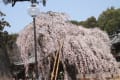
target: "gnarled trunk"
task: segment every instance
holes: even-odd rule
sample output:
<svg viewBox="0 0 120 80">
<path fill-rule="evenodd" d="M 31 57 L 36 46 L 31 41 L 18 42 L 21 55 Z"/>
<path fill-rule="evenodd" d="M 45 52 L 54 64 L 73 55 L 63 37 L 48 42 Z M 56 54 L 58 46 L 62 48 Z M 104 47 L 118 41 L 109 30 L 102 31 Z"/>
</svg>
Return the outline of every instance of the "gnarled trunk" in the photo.
<svg viewBox="0 0 120 80">
<path fill-rule="evenodd" d="M 12 80 L 11 72 L 10 67 L 10 62 L 6 48 L 0 48 L 0 80 Z"/>
</svg>

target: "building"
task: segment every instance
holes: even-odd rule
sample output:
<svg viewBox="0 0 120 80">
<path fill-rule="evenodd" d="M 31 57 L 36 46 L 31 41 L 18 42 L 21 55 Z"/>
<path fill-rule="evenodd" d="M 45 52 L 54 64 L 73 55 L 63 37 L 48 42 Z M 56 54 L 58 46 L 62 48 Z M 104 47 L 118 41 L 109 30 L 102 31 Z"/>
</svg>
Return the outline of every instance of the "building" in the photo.
<svg viewBox="0 0 120 80">
<path fill-rule="evenodd" d="M 120 33 L 119 33 L 116 35 L 115 36 L 112 40 L 112 52 L 114 55 L 116 59 L 119 64 L 119 68 L 120 66 Z"/>
</svg>

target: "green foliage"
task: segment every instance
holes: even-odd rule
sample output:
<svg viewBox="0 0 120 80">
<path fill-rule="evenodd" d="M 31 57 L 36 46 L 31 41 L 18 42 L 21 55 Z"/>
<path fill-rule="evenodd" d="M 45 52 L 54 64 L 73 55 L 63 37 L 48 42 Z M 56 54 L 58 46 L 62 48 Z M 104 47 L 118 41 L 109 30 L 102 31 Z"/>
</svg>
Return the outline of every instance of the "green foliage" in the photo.
<svg viewBox="0 0 120 80">
<path fill-rule="evenodd" d="M 98 20 L 96 20 L 96 18 L 92 16 L 92 17 L 89 18 L 85 21 L 77 22 L 79 21 L 71 21 L 72 23 L 77 25 L 81 25 L 85 27 L 90 28 L 98 27 L 105 31 L 110 35 L 111 35 L 115 34 L 119 29 L 120 31 L 120 9 L 116 9 L 113 7 L 110 8 L 103 12 L 102 13 L 98 18 Z"/>
<path fill-rule="evenodd" d="M 9 34 L 9 35 L 6 40 L 7 40 L 6 43 L 8 47 L 8 48 L 12 49 L 13 47 L 14 42 L 15 43 L 18 36 L 18 34 Z"/>
<path fill-rule="evenodd" d="M 5 16 L 5 14 L 0 11 L 0 16 Z"/>
<path fill-rule="evenodd" d="M 109 9 L 108 9 L 101 14 L 98 19 L 98 26 L 103 30 L 107 31 L 109 35 L 110 34 L 113 34 L 115 32 L 119 29 L 120 29 L 120 9 L 114 9 L 113 7 Z"/>
<path fill-rule="evenodd" d="M 78 25 L 80 25 L 78 21 L 74 20 L 69 21 L 73 24 Z"/>
<path fill-rule="evenodd" d="M 4 47 L 6 43 L 8 35 L 8 32 L 6 31 L 4 31 L 5 26 L 6 27 L 10 27 L 10 25 L 4 18 L 6 15 L 0 11 L 0 47 Z"/>
<path fill-rule="evenodd" d="M 6 15 L 0 11 L 0 48 L 6 48 L 4 47 L 11 48 L 12 48 L 12 46 L 15 42 L 17 38 L 18 34 L 8 34 L 8 32 L 3 30 L 5 29 L 4 28 L 6 27 L 10 27 L 10 24 L 5 20 L 4 19 L 4 18 Z"/>
<path fill-rule="evenodd" d="M 4 18 L 6 15 L 0 11 L 0 31 L 1 33 L 6 26 L 9 27 L 10 27 L 10 25 Z"/>
<path fill-rule="evenodd" d="M 92 17 L 89 18 L 85 21 L 77 22 L 79 21 L 71 20 L 70 22 L 76 25 L 81 25 L 85 27 L 90 28 L 97 27 L 97 22 L 96 18 L 92 16 Z"/>
<path fill-rule="evenodd" d="M 84 27 L 90 28 L 97 27 L 97 22 L 96 18 L 92 16 L 93 17 L 88 18 L 86 21 L 82 21 L 78 24 L 85 26 Z"/>
</svg>

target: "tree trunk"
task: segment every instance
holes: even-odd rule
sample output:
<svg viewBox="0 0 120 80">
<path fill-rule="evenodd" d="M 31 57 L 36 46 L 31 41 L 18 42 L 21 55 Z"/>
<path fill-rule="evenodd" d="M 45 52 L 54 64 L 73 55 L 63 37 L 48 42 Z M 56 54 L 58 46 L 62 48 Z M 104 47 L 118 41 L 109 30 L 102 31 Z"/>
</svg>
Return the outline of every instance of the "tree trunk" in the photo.
<svg viewBox="0 0 120 80">
<path fill-rule="evenodd" d="M 10 65 L 10 61 L 7 53 L 7 49 L 4 47 L 5 48 L 0 48 L 0 80 L 11 80 L 11 74 Z"/>
</svg>

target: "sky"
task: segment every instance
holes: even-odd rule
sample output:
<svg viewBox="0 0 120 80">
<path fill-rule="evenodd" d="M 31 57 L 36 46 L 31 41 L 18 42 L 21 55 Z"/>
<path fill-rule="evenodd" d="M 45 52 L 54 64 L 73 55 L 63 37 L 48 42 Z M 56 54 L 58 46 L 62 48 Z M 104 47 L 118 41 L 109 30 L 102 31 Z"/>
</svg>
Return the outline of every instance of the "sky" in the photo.
<svg viewBox="0 0 120 80">
<path fill-rule="evenodd" d="M 71 20 L 83 21 L 92 16 L 95 16 L 97 19 L 99 15 L 108 8 L 112 7 L 112 6 L 116 8 L 120 8 L 120 0 L 47 0 L 46 8 L 45 6 L 44 8 L 40 2 L 39 6 L 40 12 L 54 11 L 55 12 L 62 12 L 67 13 L 70 17 Z M 7 20 L 11 25 L 11 27 L 9 28 L 4 29 L 6 30 L 10 33 L 18 33 L 26 26 L 31 22 L 32 22 L 32 18 L 29 16 L 28 11 L 28 7 L 30 7 L 30 2 L 17 2 L 13 8 L 11 5 L 12 4 L 6 5 L 5 6 L 2 2 L 2 0 L 0 0 L 0 10 L 6 14 L 5 20 Z"/>
</svg>

